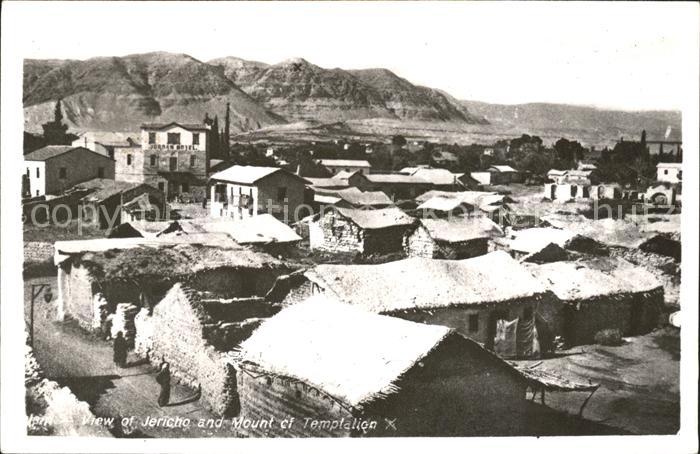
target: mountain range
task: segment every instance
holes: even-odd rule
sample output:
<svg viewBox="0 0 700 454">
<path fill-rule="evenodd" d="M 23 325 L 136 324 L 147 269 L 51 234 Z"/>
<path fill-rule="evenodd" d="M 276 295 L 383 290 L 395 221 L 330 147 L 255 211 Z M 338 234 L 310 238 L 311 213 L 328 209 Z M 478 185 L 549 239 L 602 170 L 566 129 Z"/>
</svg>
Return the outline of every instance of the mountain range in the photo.
<svg viewBox="0 0 700 454">
<path fill-rule="evenodd" d="M 598 141 L 638 135 L 645 128 L 650 137 L 664 135 L 670 125 L 673 135 L 680 135 L 680 112 L 628 112 L 555 104 L 529 104 L 509 106 L 459 100 L 440 90 L 416 85 L 386 69 L 347 70 L 338 68 L 325 69 L 298 57 L 273 65 L 230 57 L 220 58 L 204 62 L 183 54 L 155 52 L 121 57 L 102 57 L 85 60 L 24 60 L 23 97 L 26 131 L 41 132 L 41 124 L 51 119 L 56 100 L 63 99 L 64 119 L 72 131 L 93 130 L 134 131 L 144 122 L 177 120 L 184 122 L 201 121 L 206 113 L 219 116 L 221 125 L 226 102 L 230 103 L 232 116 L 231 130 L 240 138 L 282 135 L 290 131 L 310 131 L 322 137 L 325 130 L 343 131 L 347 134 L 382 136 L 401 133 L 415 137 L 438 138 L 458 142 L 514 136 L 523 133 L 538 134 L 545 138 L 566 135 L 592 143 Z"/>
</svg>

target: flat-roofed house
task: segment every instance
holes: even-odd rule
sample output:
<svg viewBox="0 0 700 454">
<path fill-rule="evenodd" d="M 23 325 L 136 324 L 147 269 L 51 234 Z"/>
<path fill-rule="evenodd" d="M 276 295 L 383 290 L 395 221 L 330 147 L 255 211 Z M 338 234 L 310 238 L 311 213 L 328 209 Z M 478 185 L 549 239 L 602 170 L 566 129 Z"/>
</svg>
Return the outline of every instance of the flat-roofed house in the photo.
<svg viewBox="0 0 700 454">
<path fill-rule="evenodd" d="M 115 161 L 109 157 L 83 147 L 76 147 L 69 145 L 49 145 L 24 155 L 25 178 L 29 183 L 29 192 L 32 197 L 41 196 L 48 194 L 59 194 L 79 183 L 96 178 L 115 179 Z"/>
<path fill-rule="evenodd" d="M 682 163 L 667 163 L 657 163 L 657 180 L 662 182 L 673 183 L 682 183 Z"/>
<path fill-rule="evenodd" d="M 338 159 L 319 159 L 314 161 L 329 170 L 333 176 L 341 172 L 350 173 L 358 172 L 364 174 L 369 174 L 371 169 L 371 165 L 368 161 L 364 160 Z"/>
<path fill-rule="evenodd" d="M 275 167 L 247 166 L 235 165 L 210 176 L 210 215 L 215 218 L 220 217 L 239 219 L 263 213 L 268 213 L 289 224 L 311 214 L 310 212 L 297 213 L 297 209 L 304 204 L 304 195 L 306 180 L 282 168 Z"/>
<path fill-rule="evenodd" d="M 518 321 L 517 337 L 510 340 L 518 343 L 509 347 L 510 356 L 537 356 L 539 352 L 548 350 L 554 335 L 561 333 L 560 315 L 561 303 L 522 265 L 502 251 L 496 251 L 467 260 L 439 260 L 415 257 L 376 265 L 318 265 L 306 274 L 311 283 L 311 291 L 327 293 L 344 302 L 361 307 L 368 311 L 397 317 L 418 322 L 447 326 L 491 349 L 501 348 L 497 339 L 498 327 L 505 321 Z"/>
<path fill-rule="evenodd" d="M 320 213 L 318 219 L 309 223 L 309 245 L 311 249 L 335 252 L 357 252 L 363 254 L 402 252 L 404 237 L 409 229 L 416 221 L 398 208 L 392 207 L 377 209 L 369 209 L 347 208 L 339 206 L 330 206 Z"/>
<path fill-rule="evenodd" d="M 480 183 L 486 185 L 498 185 L 503 184 L 518 183 L 523 181 L 522 173 L 508 165 L 496 165 L 489 167 L 486 171 L 471 172 L 470 176 Z"/>
<path fill-rule="evenodd" d="M 249 436 L 340 437 L 504 435 L 521 433 L 524 416 L 525 380 L 512 366 L 468 339 L 445 326 L 427 325 L 375 314 L 321 295 L 316 295 L 281 311 L 261 324 L 241 346 L 236 358 L 238 390 L 241 407 L 240 418 L 253 421 L 292 418 L 298 423 L 287 428 L 274 424 L 254 427 Z M 387 419 L 397 422 L 393 427 L 386 424 Z"/>
<path fill-rule="evenodd" d="M 171 122 L 142 124 L 140 136 L 140 148 L 129 146 L 114 146 L 114 153 L 116 164 L 116 180 L 149 184 L 164 192 L 169 201 L 180 196 L 199 201 L 206 197 L 206 181 L 209 159 L 208 140 L 209 126 L 202 124 L 190 124 Z"/>
</svg>

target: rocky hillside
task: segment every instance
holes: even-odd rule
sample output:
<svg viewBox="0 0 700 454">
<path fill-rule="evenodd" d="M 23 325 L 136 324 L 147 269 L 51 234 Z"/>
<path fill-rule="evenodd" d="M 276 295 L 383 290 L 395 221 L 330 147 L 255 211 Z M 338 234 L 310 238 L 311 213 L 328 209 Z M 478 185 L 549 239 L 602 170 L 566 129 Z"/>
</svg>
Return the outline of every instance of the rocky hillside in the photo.
<svg viewBox="0 0 700 454">
<path fill-rule="evenodd" d="M 56 99 L 63 98 L 64 116 L 71 130 L 91 129 L 98 130 L 134 130 L 141 122 L 177 119 L 184 122 L 201 121 L 205 113 L 224 115 L 226 101 L 230 102 L 232 111 L 232 129 L 242 131 L 282 123 L 283 119 L 265 109 L 243 92 L 225 76 L 221 68 L 204 63 L 186 55 L 163 53 L 151 53 L 117 57 L 95 58 L 83 61 L 26 60 L 24 66 L 24 80 L 25 130 L 39 132 L 41 123 L 51 119 Z"/>
<path fill-rule="evenodd" d="M 504 131 L 519 131 L 554 137 L 581 137 L 588 138 L 587 142 L 595 144 L 596 139 L 619 139 L 622 135 L 627 139 L 638 139 L 642 130 L 646 130 L 648 140 L 662 140 L 670 126 L 669 140 L 681 140 L 681 113 L 674 111 L 623 111 L 562 104 L 535 103 L 514 105 L 492 104 L 474 101 L 462 101 L 463 105 L 471 112 L 488 120 L 494 129 Z"/>
<path fill-rule="evenodd" d="M 302 59 L 293 59 L 274 65 L 246 61 L 233 57 L 227 57 L 208 62 L 222 67 L 226 76 L 252 97 L 269 109 L 292 121 L 312 120 L 327 123 L 371 118 L 452 122 L 472 124 L 481 121 L 468 113 L 467 109 L 458 103 L 454 104 L 434 89 L 416 86 L 385 69 L 351 70 L 321 68 Z"/>
</svg>

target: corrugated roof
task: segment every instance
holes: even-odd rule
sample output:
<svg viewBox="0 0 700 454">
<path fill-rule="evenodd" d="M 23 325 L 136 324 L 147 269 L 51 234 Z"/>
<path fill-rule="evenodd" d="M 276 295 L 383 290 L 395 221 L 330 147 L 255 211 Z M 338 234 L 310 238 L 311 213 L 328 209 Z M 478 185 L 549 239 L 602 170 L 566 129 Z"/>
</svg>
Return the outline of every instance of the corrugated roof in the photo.
<svg viewBox="0 0 700 454">
<path fill-rule="evenodd" d="M 558 262 L 539 265 L 527 264 L 528 268 L 544 287 L 553 292 L 559 298 L 566 301 L 586 299 L 601 296 L 629 293 L 646 292 L 663 286 L 651 273 L 640 267 L 635 267 L 630 263 L 620 259 L 600 258 L 595 260 L 571 262 Z"/>
<path fill-rule="evenodd" d="M 402 225 L 407 226 L 415 223 L 415 219 L 409 216 L 398 208 L 392 207 L 377 209 L 362 209 L 339 207 L 333 208 L 338 211 L 342 216 L 351 220 L 360 227 L 364 229 L 378 229 Z"/>
<path fill-rule="evenodd" d="M 75 150 L 84 150 L 106 159 L 111 160 L 111 158 L 83 147 L 70 145 L 49 145 L 24 155 L 24 161 L 45 161 L 68 152 L 71 152 Z"/>
<path fill-rule="evenodd" d="M 436 240 L 454 243 L 481 238 L 502 237 L 503 233 L 502 229 L 496 224 L 488 218 L 481 216 L 467 216 L 463 217 L 455 217 L 451 219 L 421 219 L 420 223 L 427 231 L 431 238 Z"/>
<path fill-rule="evenodd" d="M 315 162 L 325 166 L 342 167 L 357 167 L 370 168 L 371 164 L 365 160 L 357 160 L 335 159 L 319 159 Z"/>
<path fill-rule="evenodd" d="M 285 172 L 298 178 L 300 178 L 282 168 L 278 167 L 248 166 L 235 165 L 214 174 L 209 178 L 212 180 L 218 180 L 228 182 L 246 184 L 252 184 L 263 178 L 280 171 Z"/>
<path fill-rule="evenodd" d="M 443 260 L 420 258 L 412 258 L 376 265 L 319 265 L 306 273 L 307 277 L 345 302 L 359 306 L 373 312 L 389 312 L 421 308 L 425 309 L 506 301 L 534 296 L 545 292 L 543 286 L 520 264 L 503 251 L 497 251 L 482 256 L 465 260 Z"/>
<path fill-rule="evenodd" d="M 240 346 L 240 352 L 236 355 L 244 368 L 249 362 L 269 373 L 301 380 L 352 406 L 359 406 L 374 399 L 397 391 L 394 382 L 436 347 L 452 330 L 443 326 L 420 324 L 392 317 L 373 314 L 322 295 L 316 295 L 303 302 L 288 307 L 266 321 Z"/>
</svg>

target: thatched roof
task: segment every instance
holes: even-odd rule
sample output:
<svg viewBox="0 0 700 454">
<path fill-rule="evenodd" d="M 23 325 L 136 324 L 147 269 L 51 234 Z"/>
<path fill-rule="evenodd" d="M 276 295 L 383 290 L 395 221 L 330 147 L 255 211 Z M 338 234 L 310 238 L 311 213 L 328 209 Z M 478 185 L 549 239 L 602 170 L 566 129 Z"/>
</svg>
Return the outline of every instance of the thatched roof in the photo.
<svg viewBox="0 0 700 454">
<path fill-rule="evenodd" d="M 435 197 L 426 201 L 417 207 L 417 210 L 428 210 L 440 212 L 449 212 L 460 209 L 467 211 L 471 211 L 474 206 L 457 198 Z"/>
<path fill-rule="evenodd" d="M 571 215 L 552 214 L 541 218 L 546 221 L 551 225 L 558 228 L 567 230 L 573 233 L 588 237 L 607 245 L 622 246 L 632 248 L 637 247 L 653 234 L 644 230 L 643 226 L 632 221 L 608 218 L 597 220 L 592 220 L 580 215 Z"/>
<path fill-rule="evenodd" d="M 662 285 L 653 274 L 622 259 L 599 258 L 592 260 L 569 262 L 560 262 L 537 265 L 527 265 L 528 269 L 540 282 L 545 287 L 555 293 L 557 297 L 564 301 L 581 300 L 603 296 L 610 296 L 633 293 L 646 292 L 660 288 Z"/>
<path fill-rule="evenodd" d="M 378 229 L 399 226 L 408 226 L 415 223 L 415 219 L 411 217 L 398 208 L 393 207 L 378 209 L 360 209 L 340 207 L 333 208 L 341 215 L 356 224 L 363 229 Z"/>
<path fill-rule="evenodd" d="M 479 208 L 485 211 L 489 211 L 493 206 L 500 206 L 507 202 L 514 201 L 508 197 L 494 192 L 472 191 L 449 192 L 447 191 L 432 190 L 425 193 L 420 196 L 416 197 L 416 201 L 420 203 L 424 203 L 436 197 L 460 201 Z"/>
<path fill-rule="evenodd" d="M 524 267 L 503 251 L 497 251 L 479 257 L 463 260 L 443 260 L 420 258 L 413 258 L 375 265 L 319 265 L 307 272 L 306 276 L 328 292 L 334 294 L 342 301 L 360 306 L 373 312 L 388 312 L 415 309 L 435 308 L 462 305 L 491 303 L 531 297 L 544 293 L 545 289 Z"/>
<path fill-rule="evenodd" d="M 432 239 L 453 243 L 482 238 L 498 237 L 503 236 L 503 232 L 501 228 L 488 218 L 480 216 L 467 216 L 463 217 L 454 217 L 451 219 L 421 219 L 420 223 L 426 230 Z"/>
<path fill-rule="evenodd" d="M 246 363 L 251 363 L 269 374 L 281 375 L 303 381 L 354 407 L 396 391 L 395 381 L 432 351 L 452 330 L 442 326 L 421 324 L 392 317 L 373 314 L 322 295 L 317 295 L 305 301 L 288 307 L 263 323 L 241 346 L 237 356 L 244 368 Z"/>
<path fill-rule="evenodd" d="M 337 196 L 342 200 L 353 206 L 359 207 L 382 206 L 394 205 L 392 201 L 383 191 L 362 191 L 354 187 L 352 187 L 347 189 L 335 191 Z"/>
<path fill-rule="evenodd" d="M 148 276 L 161 276 L 173 279 L 202 271 L 220 268 L 242 268 L 265 269 L 282 267 L 283 263 L 268 254 L 259 253 L 238 245 L 225 235 L 206 234 L 206 238 L 227 238 L 229 242 L 216 241 L 215 244 L 196 241 L 192 238 L 198 235 L 185 235 L 174 240 L 155 238 L 129 238 L 55 242 L 55 263 L 59 264 L 69 259 L 74 263 L 78 262 L 91 269 L 95 276 L 106 279 L 135 279 Z"/>
</svg>

